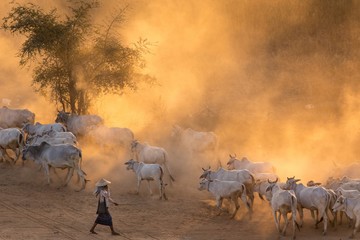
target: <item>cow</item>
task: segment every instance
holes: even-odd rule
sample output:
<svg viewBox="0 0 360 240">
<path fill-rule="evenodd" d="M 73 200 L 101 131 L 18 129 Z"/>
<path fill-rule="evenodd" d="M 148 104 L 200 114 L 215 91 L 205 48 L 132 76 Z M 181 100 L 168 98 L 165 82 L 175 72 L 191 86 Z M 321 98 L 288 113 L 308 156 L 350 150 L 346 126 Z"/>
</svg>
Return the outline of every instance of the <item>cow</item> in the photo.
<svg viewBox="0 0 360 240">
<path fill-rule="evenodd" d="M 278 178 L 274 181 L 268 181 L 268 185 L 265 192 L 270 192 L 270 201 L 272 209 L 274 219 L 278 232 L 285 236 L 287 225 L 288 227 L 288 220 L 287 214 L 291 212 L 291 219 L 293 227 L 292 239 L 296 238 L 295 232 L 297 227 L 299 230 L 299 227 L 296 220 L 297 199 L 294 190 L 283 190 L 278 183 Z M 280 223 L 281 215 L 282 215 L 285 222 L 284 226 L 282 232 L 280 228 Z M 276 214 L 279 213 L 279 216 Z"/>
<path fill-rule="evenodd" d="M 262 196 L 265 196 L 266 200 L 270 202 L 271 200 L 271 195 L 269 191 L 266 191 L 267 187 L 270 185 L 268 181 L 269 180 L 257 180 L 255 181 L 254 192 L 257 192 L 261 200 L 264 200 L 264 197 Z"/>
<path fill-rule="evenodd" d="M 137 194 L 139 194 L 140 185 L 142 180 L 146 180 L 148 183 L 148 188 L 151 196 L 152 195 L 151 184 L 150 186 L 150 181 L 157 181 L 159 187 L 160 201 L 163 197 L 166 201 L 167 199 L 164 189 L 165 185 L 163 181 L 163 170 L 160 164 L 147 164 L 142 162 L 138 162 L 132 159 L 128 160 L 130 161 L 125 162 L 125 165 L 127 165 L 127 170 L 132 170 L 135 172 L 137 179 Z"/>
<path fill-rule="evenodd" d="M 250 216 L 251 218 L 251 214 L 254 200 L 254 192 L 255 180 L 252 174 L 247 170 L 228 170 L 221 168 L 220 168 L 216 171 L 211 171 L 210 167 L 207 169 L 202 168 L 203 172 L 200 178 L 203 178 L 209 180 L 213 180 L 217 179 L 223 181 L 237 181 L 244 184 L 246 188 L 246 194 L 248 198 L 250 201 L 248 205 L 250 206 L 249 208 Z"/>
<path fill-rule="evenodd" d="M 337 199 L 332 209 L 334 212 L 343 211 L 344 211 L 349 218 L 353 220 L 355 220 L 355 225 L 352 233 L 349 238 L 354 238 L 357 231 L 358 231 L 360 224 L 360 196 L 355 198 L 350 198 L 340 195 Z"/>
<path fill-rule="evenodd" d="M 60 132 L 52 130 L 46 132 L 45 133 L 43 136 L 48 136 L 52 138 L 63 138 L 68 139 L 74 142 L 77 142 L 77 139 L 75 135 L 71 132 Z"/>
<path fill-rule="evenodd" d="M 0 142 L 1 154 L 5 160 L 10 160 L 15 163 L 19 158 L 21 154 L 21 152 L 24 146 L 24 133 L 20 130 L 17 128 L 8 128 L 6 129 L 1 129 L 0 132 Z M 6 149 L 11 149 L 15 154 L 15 159 L 12 158 L 7 154 Z"/>
<path fill-rule="evenodd" d="M 253 173 L 253 175 L 256 181 L 257 180 L 268 180 L 275 181 L 277 179 L 279 180 L 280 179 L 278 175 L 274 173 Z"/>
<path fill-rule="evenodd" d="M 71 114 L 67 112 L 62 111 L 58 111 L 57 117 L 55 121 L 55 122 L 64 124 L 66 126 L 67 130 L 71 132 L 76 136 L 83 136 L 87 135 L 88 131 L 91 129 L 96 127 L 100 125 L 103 125 L 104 121 L 100 116 L 94 115 L 81 115 Z"/>
<path fill-rule="evenodd" d="M 66 129 L 64 125 L 60 123 L 42 124 L 38 122 L 34 123 L 36 124 L 25 124 L 22 129 L 24 132 L 28 134 L 28 136 L 42 136 L 46 134 L 47 132 L 52 131 L 62 132 L 66 132 Z"/>
<path fill-rule="evenodd" d="M 337 193 L 333 190 L 329 188 L 326 188 L 324 187 L 327 191 L 329 194 L 330 198 L 329 207 L 328 209 L 331 213 L 333 217 L 333 220 L 332 224 L 334 228 L 336 228 L 337 222 L 337 213 L 334 213 L 331 209 L 335 203 L 335 202 L 337 198 Z M 307 187 L 312 187 L 319 186 L 323 185 L 319 182 L 316 182 L 312 180 L 309 180 L 307 183 Z M 315 218 L 315 211 L 318 219 L 318 211 L 316 210 L 310 210 L 311 212 L 312 217 Z M 342 216 L 340 213 L 340 221 L 342 221 Z"/>
<path fill-rule="evenodd" d="M 347 165 L 341 165 L 334 162 L 333 163 L 333 168 L 331 171 L 330 176 L 337 177 L 341 177 L 346 176 L 352 178 L 354 178 L 359 177 L 360 167 L 360 162 L 353 162 Z"/>
<path fill-rule="evenodd" d="M 249 209 L 249 206 L 246 197 L 246 188 L 244 184 L 240 182 L 236 181 L 221 181 L 217 179 L 212 180 L 202 179 L 200 182 L 199 189 L 200 191 L 205 190 L 209 191 L 215 196 L 217 204 L 216 205 L 219 210 L 218 216 L 222 211 L 222 202 L 224 198 L 229 200 L 235 204 L 235 210 L 233 214 L 232 214 L 230 218 L 234 218 L 240 206 L 238 202 L 238 198 L 240 197 L 244 203 Z"/>
<path fill-rule="evenodd" d="M 37 136 L 29 137 L 27 140 L 27 144 L 30 145 L 39 145 L 43 142 L 46 142 L 52 145 L 63 144 L 71 144 L 76 146 L 77 145 L 77 141 L 75 139 L 75 141 L 71 138 L 57 137 L 53 137 L 46 135 L 42 135 L 44 136 Z"/>
<path fill-rule="evenodd" d="M 86 183 L 88 180 L 85 179 L 86 174 L 81 168 L 82 157 L 82 153 L 80 149 L 74 145 L 68 144 L 51 145 L 43 141 L 40 145 L 34 146 L 27 146 L 23 149 L 23 153 L 22 160 L 31 160 L 40 165 L 44 168 L 47 179 L 49 185 L 50 183 L 49 167 L 57 168 L 66 169 L 68 170 L 65 182 L 63 186 L 67 186 L 73 175 L 74 171 L 76 171 L 77 175 L 81 182 L 81 187 L 79 191 L 85 189 Z"/>
<path fill-rule="evenodd" d="M 228 167 L 229 170 L 238 169 L 246 169 L 253 173 L 253 174 L 260 173 L 276 173 L 276 169 L 275 168 L 271 163 L 267 162 L 254 162 L 250 161 L 247 157 L 244 157 L 240 160 L 236 158 L 236 155 L 232 156 L 233 155 L 229 154 L 230 158 L 227 163 Z"/>
<path fill-rule="evenodd" d="M 26 124 L 33 124 L 35 120 L 35 114 L 32 112 L 26 109 L 10 109 L 6 107 L 2 107 L 1 109 L 0 107 L 0 127 L 3 128 L 21 128 Z"/>
<path fill-rule="evenodd" d="M 120 147 L 119 146 L 126 148 L 124 149 L 129 149 L 131 146 L 131 144 L 134 139 L 134 133 L 128 128 L 112 127 L 108 127 L 100 125 L 92 129 L 88 132 L 88 136 L 94 143 L 103 147 L 108 146 Z"/>
<path fill-rule="evenodd" d="M 167 164 L 168 164 L 168 155 L 165 149 L 160 147 L 152 146 L 151 146 L 147 144 L 143 144 L 136 140 L 133 140 L 131 144 L 131 150 L 134 155 L 134 157 L 137 161 L 141 162 L 154 164 L 156 163 L 162 165 L 167 172 L 170 178 L 170 183 L 175 180 L 172 175 Z"/>
<path fill-rule="evenodd" d="M 303 208 L 311 210 L 317 210 L 321 220 L 314 219 L 316 223 L 315 224 L 316 229 L 318 225 L 323 219 L 324 223 L 323 235 L 326 235 L 327 231 L 327 222 L 328 224 L 327 209 L 329 208 L 330 200 L 330 196 L 326 189 L 320 186 L 310 187 L 305 187 L 302 183 L 298 184 L 297 182 L 301 179 L 295 179 L 295 176 L 291 178 L 288 177 L 283 189 L 290 190 L 294 190 L 298 202 L 297 207 L 299 212 L 300 218 L 300 227 L 303 223 Z"/>
<path fill-rule="evenodd" d="M 197 153 L 202 153 L 208 151 L 209 151 L 214 154 L 217 154 L 218 148 L 218 139 L 217 135 L 213 132 L 202 132 L 196 131 L 190 128 L 184 129 L 177 125 L 173 125 L 173 130 L 171 135 L 173 139 L 178 142 L 192 153 L 196 154 Z"/>
</svg>

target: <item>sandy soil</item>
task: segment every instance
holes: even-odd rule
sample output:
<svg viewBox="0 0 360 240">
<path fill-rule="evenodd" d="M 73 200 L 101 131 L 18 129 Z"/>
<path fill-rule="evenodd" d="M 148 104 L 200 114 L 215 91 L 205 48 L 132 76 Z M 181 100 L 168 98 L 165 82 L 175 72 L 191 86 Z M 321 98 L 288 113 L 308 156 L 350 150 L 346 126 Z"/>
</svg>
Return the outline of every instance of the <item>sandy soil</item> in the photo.
<svg viewBox="0 0 360 240">
<path fill-rule="evenodd" d="M 243 204 L 235 219 L 229 219 L 229 214 L 225 213 L 216 217 L 213 197 L 207 192 L 201 192 L 197 190 L 198 176 L 202 173 L 186 174 L 182 171 L 176 171 L 177 181 L 167 188 L 168 201 L 159 200 L 156 190 L 153 196 L 149 196 L 146 184 L 142 185 L 139 196 L 134 194 L 135 186 L 135 178 L 133 173 L 126 171 L 123 163 L 124 158 L 119 158 L 112 164 L 107 159 L 98 160 L 99 155 L 94 154 L 90 157 L 84 158 L 83 168 L 88 174 L 90 181 L 84 191 L 76 192 L 76 178 L 73 179 L 70 185 L 64 188 L 59 188 L 60 180 L 64 178 L 64 172 L 57 170 L 58 177 L 53 171 L 51 174 L 53 182 L 47 186 L 44 174 L 39 168 L 29 161 L 23 167 L 19 162 L 14 166 L 0 163 L 0 239 L 13 240 L 24 239 L 28 240 L 43 239 L 142 239 L 244 239 L 290 239 L 291 227 L 289 225 L 287 237 L 278 237 L 273 220 L 269 204 L 256 197 L 253 217 L 251 221 Z M 93 194 L 94 184 L 101 176 L 113 181 L 111 185 L 112 198 L 118 202 L 119 206 L 111 206 L 110 211 L 113 217 L 115 229 L 121 232 L 121 236 L 112 236 L 108 227 L 98 226 L 96 230 L 98 235 L 89 234 L 89 230 L 95 220 L 97 201 Z M 327 237 L 322 236 L 322 223 L 319 229 L 314 228 L 309 212 L 305 211 L 305 220 L 304 227 L 297 233 L 297 239 L 346 239 L 351 231 L 345 223 L 336 230 L 329 226 Z"/>
</svg>

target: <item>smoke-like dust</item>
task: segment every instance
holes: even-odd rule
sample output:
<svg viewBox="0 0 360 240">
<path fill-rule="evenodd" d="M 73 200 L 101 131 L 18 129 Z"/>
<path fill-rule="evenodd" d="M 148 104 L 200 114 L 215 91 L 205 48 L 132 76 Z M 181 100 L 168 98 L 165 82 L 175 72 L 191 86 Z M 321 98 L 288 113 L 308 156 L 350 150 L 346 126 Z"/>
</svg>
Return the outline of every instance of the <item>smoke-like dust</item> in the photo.
<svg viewBox="0 0 360 240">
<path fill-rule="evenodd" d="M 293 1 L 279 0 L 270 2 L 265 0 L 251 1 L 175 1 L 171 0 L 151 1 L 138 0 L 129 2 L 128 18 L 120 30 L 124 41 L 128 44 L 136 42 L 139 37 L 146 38 L 153 43 L 144 72 L 157 78 L 158 84 L 151 86 L 141 85 L 136 92 L 125 91 L 124 95 L 108 95 L 101 98 L 94 104 L 92 111 L 104 118 L 107 126 L 118 127 L 127 127 L 133 130 L 136 139 L 166 148 L 170 154 L 169 165 L 181 184 L 196 189 L 202 165 L 206 166 L 214 163 L 179 151 L 170 138 L 172 126 L 176 124 L 200 131 L 213 131 L 220 137 L 219 157 L 223 165 L 227 162 L 229 154 L 235 154 L 239 157 L 246 156 L 253 161 L 269 161 L 275 165 L 281 178 L 295 176 L 304 180 L 323 180 L 331 170 L 334 162 L 342 164 L 358 161 L 359 128 L 357 122 L 359 111 L 358 89 L 359 63 L 358 59 L 359 45 L 358 32 L 360 20 L 356 10 L 360 7 L 357 1 Z M 1 32 L 0 39 L 2 52 L 0 72 L 1 98 L 12 100 L 3 102 L 14 108 L 28 108 L 36 113 L 36 121 L 47 123 L 55 121 L 56 107 L 34 91 L 31 86 L 31 72 L 18 66 L 17 52 L 23 39 Z M 126 182 L 123 186 L 134 184 L 123 164 L 131 156 L 127 154 L 118 155 L 100 151 L 94 146 L 88 147 L 84 141 L 81 146 L 86 149 L 84 164 L 92 179 L 104 176 Z M 93 18 L 99 21 L 117 7 L 126 6 L 107 0 Z M 66 9 L 63 1 L 38 1 L 31 1 L 48 9 L 56 6 L 60 12 Z M 10 9 L 11 5 L 4 2 L 1 9 L 3 17 Z"/>
</svg>

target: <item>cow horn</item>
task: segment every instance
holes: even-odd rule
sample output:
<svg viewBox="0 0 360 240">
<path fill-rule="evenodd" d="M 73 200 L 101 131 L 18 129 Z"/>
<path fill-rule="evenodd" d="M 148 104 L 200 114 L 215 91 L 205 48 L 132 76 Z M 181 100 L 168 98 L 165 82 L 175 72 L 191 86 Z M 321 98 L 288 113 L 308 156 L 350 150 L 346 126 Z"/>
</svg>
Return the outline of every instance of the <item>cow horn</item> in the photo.
<svg viewBox="0 0 360 240">
<path fill-rule="evenodd" d="M 207 171 L 203 168 L 202 169 L 203 171 Z"/>
</svg>

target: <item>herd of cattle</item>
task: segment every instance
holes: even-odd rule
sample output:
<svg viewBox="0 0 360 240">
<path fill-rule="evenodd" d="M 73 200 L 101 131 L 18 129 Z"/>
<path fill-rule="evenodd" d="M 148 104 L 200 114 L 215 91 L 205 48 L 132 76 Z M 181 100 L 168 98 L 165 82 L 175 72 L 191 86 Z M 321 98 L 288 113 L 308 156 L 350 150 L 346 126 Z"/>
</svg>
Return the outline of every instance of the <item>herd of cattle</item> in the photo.
<svg viewBox="0 0 360 240">
<path fill-rule="evenodd" d="M 150 194 L 152 194 L 150 182 L 155 181 L 158 185 L 160 199 L 167 199 L 165 192 L 166 182 L 164 176 L 168 177 L 170 185 L 175 180 L 168 165 L 168 154 L 164 148 L 141 143 L 134 139 L 134 134 L 130 129 L 104 126 L 103 121 L 98 115 L 84 115 L 80 116 L 60 111 L 54 123 L 45 124 L 35 123 L 35 114 L 26 109 L 10 109 L 3 106 L 0 110 L 0 161 L 15 163 L 22 156 L 22 160 L 31 160 L 40 165 L 44 170 L 50 183 L 50 168 L 59 168 L 68 170 L 64 185 L 68 184 L 75 171 L 81 183 L 80 191 L 84 189 L 87 181 L 86 174 L 81 168 L 82 160 L 82 153 L 77 139 L 85 135 L 100 145 L 112 144 L 116 143 L 130 148 L 134 158 L 125 162 L 126 169 L 134 171 L 137 181 L 137 191 L 138 193 L 141 181 L 147 180 Z M 284 236 L 288 225 L 292 222 L 292 238 L 295 239 L 296 230 L 303 225 L 304 208 L 310 211 L 316 227 L 323 221 L 323 234 L 327 234 L 328 222 L 335 228 L 338 223 L 342 224 L 343 212 L 347 217 L 348 222 L 354 227 L 350 237 L 354 237 L 360 225 L 360 179 L 356 179 L 353 175 L 340 178 L 330 177 L 324 185 L 310 180 L 305 187 L 296 177 L 288 177 L 286 182 L 280 182 L 274 166 L 268 162 L 253 162 L 245 157 L 239 159 L 231 154 L 227 164 L 227 169 L 220 167 L 216 170 L 204 169 L 200 175 L 199 190 L 206 190 L 214 195 L 219 215 L 223 210 L 222 205 L 223 199 L 227 199 L 235 205 L 235 211 L 231 214 L 231 218 L 235 217 L 240 206 L 238 202 L 239 198 L 245 206 L 251 219 L 256 192 L 261 199 L 270 203 L 277 230 Z M 173 137 L 181 141 L 183 147 L 187 148 L 192 155 L 205 151 L 212 151 L 216 153 L 218 146 L 217 136 L 211 132 L 198 132 L 191 129 L 183 129 L 178 126 L 174 126 Z M 281 216 L 285 222 L 281 229 L 280 224 Z M 299 223 L 295 216 L 299 213 Z M 14 154 L 9 154 L 10 150 Z"/>
</svg>

